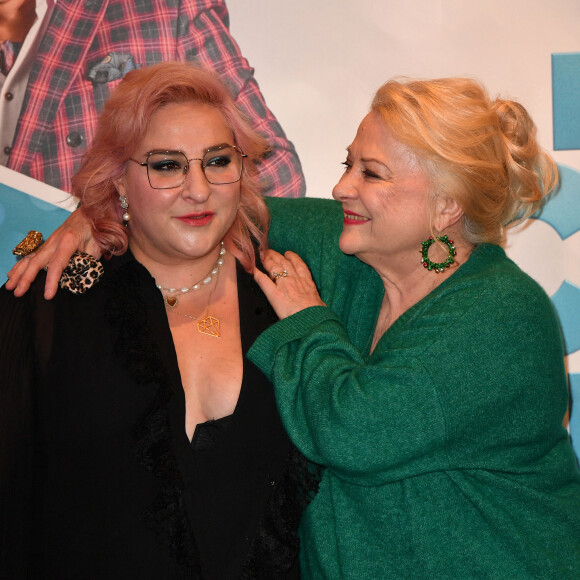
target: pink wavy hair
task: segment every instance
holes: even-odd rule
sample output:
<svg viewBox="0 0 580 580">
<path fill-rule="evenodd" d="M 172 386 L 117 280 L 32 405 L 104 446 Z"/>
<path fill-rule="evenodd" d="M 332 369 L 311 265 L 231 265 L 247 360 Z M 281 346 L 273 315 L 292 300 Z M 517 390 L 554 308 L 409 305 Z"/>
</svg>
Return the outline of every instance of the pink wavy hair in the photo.
<svg viewBox="0 0 580 580">
<path fill-rule="evenodd" d="M 119 202 L 119 195 L 114 183 L 125 171 L 128 158 L 132 155 L 136 144 L 145 136 L 151 116 L 166 104 L 187 102 L 208 104 L 219 110 L 232 130 L 235 142 L 247 156 L 244 161 L 241 183 L 241 202 L 236 219 L 225 237 L 226 246 L 249 272 L 255 264 L 255 243 L 258 251 L 266 248 L 269 217 L 268 210 L 259 192 L 257 165 L 268 150 L 266 140 L 250 127 L 225 86 L 215 75 L 191 65 L 179 63 L 162 63 L 129 72 L 111 95 L 100 118 L 94 139 L 72 181 L 73 194 L 80 198 L 82 210 L 90 221 L 95 239 L 106 255 L 118 255 L 127 251 L 129 231 L 122 224 L 122 212 Z"/>
</svg>

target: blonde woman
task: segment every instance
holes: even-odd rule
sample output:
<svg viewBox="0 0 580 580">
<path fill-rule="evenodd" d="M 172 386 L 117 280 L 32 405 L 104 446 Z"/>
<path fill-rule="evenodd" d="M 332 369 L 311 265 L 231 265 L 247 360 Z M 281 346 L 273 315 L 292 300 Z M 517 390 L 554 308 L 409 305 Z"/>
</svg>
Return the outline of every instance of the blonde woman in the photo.
<svg viewBox="0 0 580 580">
<path fill-rule="evenodd" d="M 320 291 L 320 298 L 304 263 L 294 254 L 270 253 L 264 262 L 268 271 L 287 273 L 273 281 L 256 271 L 256 277 L 282 320 L 259 336 L 249 355 L 273 382 L 283 422 L 293 442 L 311 460 L 326 467 L 319 493 L 302 521 L 302 572 L 309 578 L 577 578 L 580 574 L 580 474 L 563 422 L 568 400 L 561 334 L 551 302 L 541 288 L 508 259 L 499 244 L 506 228 L 531 214 L 554 185 L 557 169 L 535 140 L 535 128 L 525 109 L 515 101 L 491 100 L 480 85 L 464 78 L 426 81 L 390 81 L 380 89 L 347 152 L 344 174 L 332 192 L 342 213 L 342 230 L 329 211 L 307 212 L 319 216 L 324 235 L 314 245 L 304 231 L 301 238 L 292 235 L 300 222 L 307 229 L 313 218 L 278 212 L 273 204 L 271 239 L 305 257 Z"/>
</svg>

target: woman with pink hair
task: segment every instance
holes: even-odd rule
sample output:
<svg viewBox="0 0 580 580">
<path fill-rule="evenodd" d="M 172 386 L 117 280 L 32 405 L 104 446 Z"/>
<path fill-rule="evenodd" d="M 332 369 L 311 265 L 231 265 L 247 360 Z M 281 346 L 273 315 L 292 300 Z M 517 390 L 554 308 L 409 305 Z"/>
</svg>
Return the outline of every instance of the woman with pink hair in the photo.
<svg viewBox="0 0 580 580">
<path fill-rule="evenodd" d="M 269 214 L 258 190 L 256 165 L 267 150 L 265 140 L 246 124 L 224 85 L 214 75 L 184 64 L 162 64 L 128 73 L 105 106 L 96 135 L 72 184 L 101 253 L 112 258 L 102 265 L 86 254 L 76 256 L 76 269 L 62 280 L 63 291 L 50 303 L 42 299 L 43 278 L 21 299 L 3 290 L 0 301 L 3 329 L 0 339 L 0 405 L 2 409 L 0 511 L 2 533 L 0 575 L 5 578 L 290 578 L 298 576 L 298 521 L 316 487 L 317 475 L 291 444 L 280 422 L 270 382 L 244 355 L 255 338 L 277 319 L 250 274 L 265 246 Z"/>
</svg>

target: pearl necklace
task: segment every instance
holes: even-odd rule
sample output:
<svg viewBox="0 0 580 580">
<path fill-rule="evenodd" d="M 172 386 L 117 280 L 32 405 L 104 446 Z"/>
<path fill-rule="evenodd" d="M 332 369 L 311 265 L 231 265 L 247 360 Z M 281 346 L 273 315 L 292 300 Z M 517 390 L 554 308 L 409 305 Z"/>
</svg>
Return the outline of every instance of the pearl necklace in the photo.
<svg viewBox="0 0 580 580">
<path fill-rule="evenodd" d="M 224 256 L 226 252 L 223 241 L 221 241 L 220 249 L 218 259 L 212 268 L 205 277 L 200 280 L 190 287 L 184 287 L 179 289 L 175 288 L 166 288 L 156 282 L 156 287 L 162 292 L 166 308 L 173 309 L 178 305 L 178 294 L 186 294 L 192 291 L 195 291 L 211 283 L 214 276 L 218 274 L 220 269 L 224 262 Z M 163 294 L 165 291 L 167 295 Z"/>
</svg>

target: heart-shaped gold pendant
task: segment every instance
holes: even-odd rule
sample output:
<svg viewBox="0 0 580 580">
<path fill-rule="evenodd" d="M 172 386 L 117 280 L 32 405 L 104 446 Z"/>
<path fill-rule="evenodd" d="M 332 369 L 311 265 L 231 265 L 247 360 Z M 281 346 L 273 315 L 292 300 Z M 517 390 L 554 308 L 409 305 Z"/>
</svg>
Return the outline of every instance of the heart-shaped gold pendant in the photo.
<svg viewBox="0 0 580 580">
<path fill-rule="evenodd" d="M 176 296 L 166 296 L 165 299 L 165 303 L 168 308 L 171 309 L 175 308 L 178 302 L 178 300 Z"/>
</svg>

